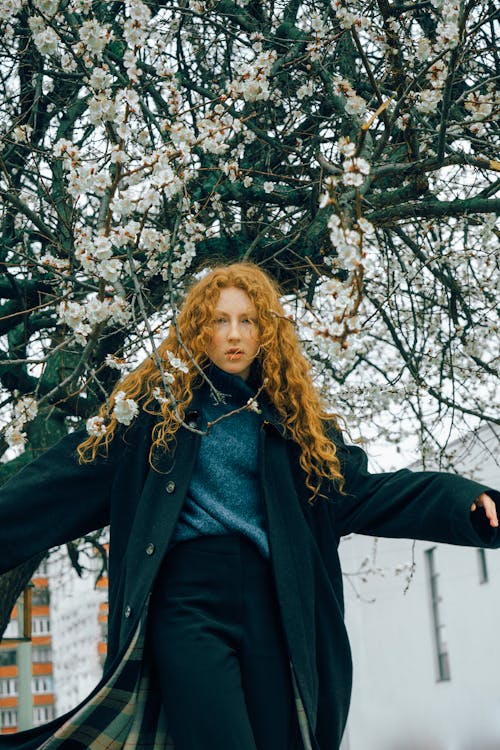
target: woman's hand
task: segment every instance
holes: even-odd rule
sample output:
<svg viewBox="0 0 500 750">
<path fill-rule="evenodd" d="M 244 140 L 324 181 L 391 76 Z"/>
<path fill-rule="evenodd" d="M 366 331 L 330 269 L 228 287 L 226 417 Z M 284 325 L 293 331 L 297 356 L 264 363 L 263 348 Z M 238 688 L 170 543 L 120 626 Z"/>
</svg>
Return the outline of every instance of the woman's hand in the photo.
<svg viewBox="0 0 500 750">
<path fill-rule="evenodd" d="M 486 493 L 482 493 L 474 502 L 471 507 L 472 512 L 476 511 L 479 506 L 483 508 L 491 526 L 494 527 L 498 527 L 499 523 L 497 515 L 496 505 L 492 498 Z"/>
</svg>

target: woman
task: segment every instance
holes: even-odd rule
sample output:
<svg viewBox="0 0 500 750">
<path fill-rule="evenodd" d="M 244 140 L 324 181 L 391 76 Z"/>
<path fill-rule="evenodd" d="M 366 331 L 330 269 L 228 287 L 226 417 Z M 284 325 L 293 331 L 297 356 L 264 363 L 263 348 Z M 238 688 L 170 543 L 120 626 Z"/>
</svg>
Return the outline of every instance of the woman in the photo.
<svg viewBox="0 0 500 750">
<path fill-rule="evenodd" d="M 241 263 L 215 269 L 190 289 L 176 324 L 158 350 L 163 376 L 156 357 L 149 358 L 119 384 L 84 440 L 81 432 L 71 434 L 21 472 L 0 490 L 0 570 L 7 570 L 36 553 L 110 523 L 110 611 L 107 661 L 102 682 L 77 709 L 39 729 L 0 738 L 0 748 L 144 748 L 270 750 L 333 750 L 339 747 L 348 711 L 351 681 L 350 651 L 343 620 L 342 578 L 337 551 L 340 536 L 351 532 L 431 540 L 475 546 L 499 547 L 496 506 L 500 493 L 452 474 L 402 471 L 370 475 L 362 449 L 344 443 L 335 418 L 322 410 L 291 322 L 285 317 L 274 282 L 253 264 Z M 139 414 L 128 428 L 119 422 L 130 422 L 138 404 Z"/>
</svg>

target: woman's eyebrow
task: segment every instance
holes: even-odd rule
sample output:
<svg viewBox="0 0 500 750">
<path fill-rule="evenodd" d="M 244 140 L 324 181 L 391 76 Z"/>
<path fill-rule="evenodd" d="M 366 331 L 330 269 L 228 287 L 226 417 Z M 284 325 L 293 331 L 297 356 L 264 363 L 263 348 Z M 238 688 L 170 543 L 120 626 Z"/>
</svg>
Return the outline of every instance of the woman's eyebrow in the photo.
<svg viewBox="0 0 500 750">
<path fill-rule="evenodd" d="M 238 315 L 243 316 L 245 316 L 257 318 L 257 313 L 250 310 L 239 312 Z M 231 313 L 222 310 L 216 309 L 214 311 L 214 315 L 218 315 L 227 316 L 231 314 Z"/>
</svg>

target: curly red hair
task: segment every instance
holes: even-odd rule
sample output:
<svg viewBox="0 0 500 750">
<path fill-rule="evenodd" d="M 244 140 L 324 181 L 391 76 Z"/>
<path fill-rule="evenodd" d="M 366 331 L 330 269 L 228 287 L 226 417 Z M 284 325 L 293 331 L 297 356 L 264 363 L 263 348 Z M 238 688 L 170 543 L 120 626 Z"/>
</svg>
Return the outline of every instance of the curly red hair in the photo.
<svg viewBox="0 0 500 750">
<path fill-rule="evenodd" d="M 300 448 L 300 464 L 306 475 L 306 485 L 312 493 L 312 499 L 318 497 L 323 479 L 335 481 L 341 490 L 343 479 L 335 445 L 328 436 L 326 427 L 329 423 L 337 428 L 337 416 L 324 411 L 312 382 L 309 362 L 301 352 L 293 322 L 287 318 L 280 302 L 280 291 L 273 279 L 255 264 L 243 262 L 217 267 L 194 283 L 188 292 L 177 319 L 176 327 L 172 326 L 163 342 L 158 346 L 158 352 L 165 370 L 170 370 L 169 353 L 187 363 L 187 373 L 176 369 L 174 382 L 169 386 L 176 403 L 176 410 L 165 400 L 159 404 L 159 417 L 152 431 L 152 451 L 157 447 L 166 448 L 178 429 L 193 395 L 193 389 L 201 384 L 200 372 L 209 362 L 206 352 L 213 333 L 213 314 L 222 289 L 232 287 L 243 290 L 253 302 L 257 311 L 260 345 L 258 364 L 267 395 L 277 411 L 284 426 Z M 103 404 L 99 413 L 107 425 L 103 434 L 90 436 L 77 447 L 80 459 L 85 462 L 94 460 L 100 447 L 108 447 L 114 436 L 118 423 L 113 413 L 117 393 L 121 391 L 129 398 L 136 400 L 145 411 L 152 411 L 152 404 L 157 402 L 158 389 L 163 391 L 161 374 L 154 356 L 149 356 L 131 373 L 123 378 L 114 389 L 107 404 Z"/>
</svg>

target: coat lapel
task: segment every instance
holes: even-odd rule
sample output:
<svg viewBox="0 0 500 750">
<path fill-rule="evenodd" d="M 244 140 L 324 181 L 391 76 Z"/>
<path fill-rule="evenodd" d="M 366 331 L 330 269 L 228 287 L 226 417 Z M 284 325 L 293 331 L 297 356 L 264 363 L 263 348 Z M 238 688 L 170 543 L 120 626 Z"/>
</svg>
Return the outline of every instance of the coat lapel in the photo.
<svg viewBox="0 0 500 750">
<path fill-rule="evenodd" d="M 168 547 L 170 540 L 187 492 L 199 449 L 200 435 L 182 426 L 178 430 L 170 450 L 156 455 L 153 462 L 154 468 L 150 466 L 134 519 L 125 558 L 125 577 L 126 585 L 124 593 L 125 613 L 130 606 L 146 600 Z M 192 427 L 198 424 L 198 413 L 194 403 L 186 414 L 185 422 Z M 123 636 L 141 613 L 129 611 L 124 617 L 130 621 L 130 626 L 123 622 L 121 631 Z"/>
<path fill-rule="evenodd" d="M 315 637 L 314 578 L 313 561 L 310 553 L 311 545 L 306 542 L 312 534 L 302 514 L 291 477 L 286 443 L 279 429 L 267 422 L 262 431 L 260 446 L 260 458 L 262 491 L 266 510 L 272 563 L 282 619 L 294 671 L 297 679 L 299 691 L 311 726 L 315 727 L 318 692 L 318 679 L 315 661 Z"/>
</svg>

